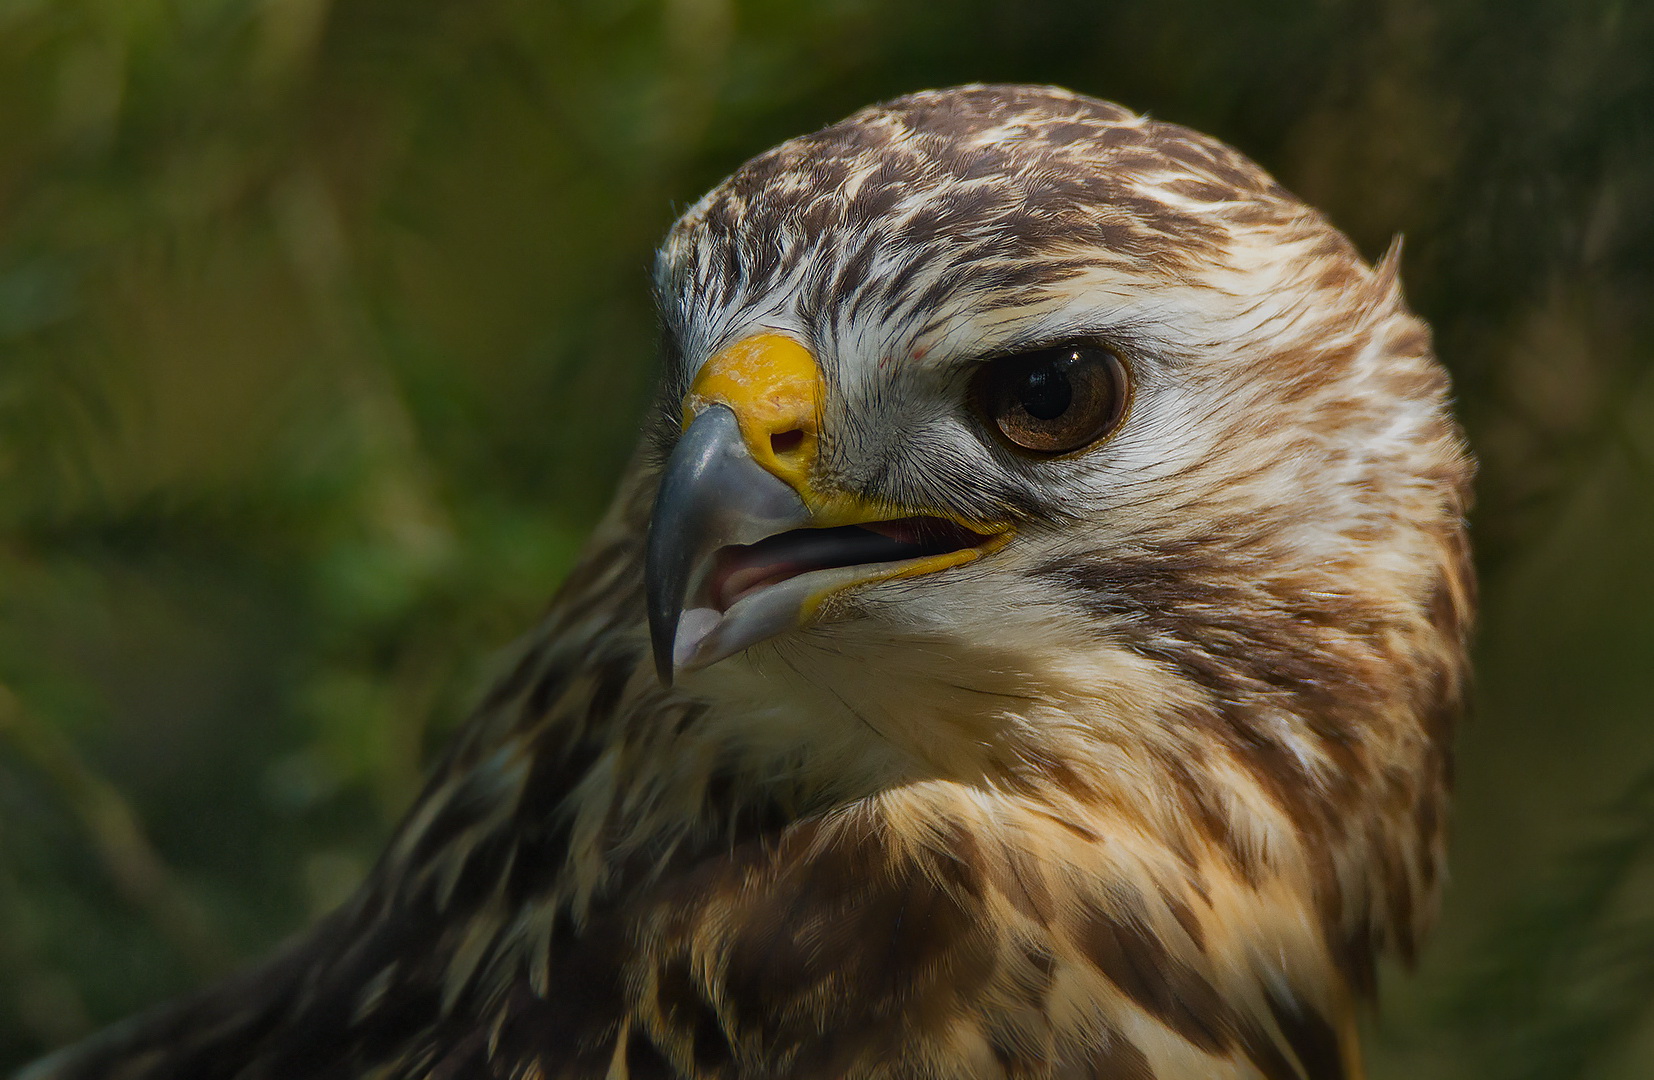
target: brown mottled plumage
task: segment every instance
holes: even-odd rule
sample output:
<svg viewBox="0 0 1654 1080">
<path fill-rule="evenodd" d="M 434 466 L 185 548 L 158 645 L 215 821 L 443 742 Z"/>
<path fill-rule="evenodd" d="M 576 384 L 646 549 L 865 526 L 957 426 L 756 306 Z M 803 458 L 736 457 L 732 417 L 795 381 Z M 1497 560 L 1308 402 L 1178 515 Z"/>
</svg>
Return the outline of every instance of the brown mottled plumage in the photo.
<svg viewBox="0 0 1654 1080">
<path fill-rule="evenodd" d="M 906 96 L 749 161 L 686 214 L 665 242 L 656 272 L 668 360 L 661 410 L 612 510 L 512 673 L 487 696 L 356 898 L 264 966 L 38 1065 L 32 1080 L 414 1078 L 1356 1078 L 1353 1013 L 1383 952 L 1410 956 L 1433 913 L 1442 857 L 1448 730 L 1461 704 L 1472 588 L 1462 523 L 1470 471 L 1425 328 L 1402 304 L 1393 255 L 1371 269 L 1333 228 L 1234 151 L 1193 132 L 1057 89 L 977 86 Z M 872 580 L 832 593 L 797 626 L 663 686 L 651 663 L 643 568 L 652 502 L 697 371 L 721 350 L 760 331 L 801 343 L 819 366 L 822 389 L 810 490 L 953 521 L 1006 523 L 1005 545 L 933 574 Z M 1130 371 L 1134 395 L 1119 433 L 1082 453 L 1031 459 L 985 436 L 966 388 L 982 360 L 1080 338 L 1105 343 Z"/>
</svg>

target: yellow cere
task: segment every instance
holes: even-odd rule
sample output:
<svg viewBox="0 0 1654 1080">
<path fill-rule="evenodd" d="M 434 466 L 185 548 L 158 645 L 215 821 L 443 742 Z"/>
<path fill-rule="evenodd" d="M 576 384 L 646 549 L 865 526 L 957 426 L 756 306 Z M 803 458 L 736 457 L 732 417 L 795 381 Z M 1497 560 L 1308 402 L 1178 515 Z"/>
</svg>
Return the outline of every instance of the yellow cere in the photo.
<svg viewBox="0 0 1654 1080">
<path fill-rule="evenodd" d="M 756 462 L 800 492 L 810 506 L 808 491 L 809 473 L 815 461 L 824 381 L 814 357 L 800 342 L 776 333 L 763 333 L 745 339 L 718 352 L 703 365 L 682 405 L 684 426 L 710 404 L 726 404 L 736 416 L 747 448 Z"/>
</svg>

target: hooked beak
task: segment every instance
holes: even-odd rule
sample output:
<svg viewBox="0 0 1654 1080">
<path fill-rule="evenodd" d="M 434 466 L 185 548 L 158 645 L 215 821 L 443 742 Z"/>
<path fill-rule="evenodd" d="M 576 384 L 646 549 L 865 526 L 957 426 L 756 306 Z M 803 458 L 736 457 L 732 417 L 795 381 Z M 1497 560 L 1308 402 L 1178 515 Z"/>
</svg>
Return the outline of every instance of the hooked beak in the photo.
<svg viewBox="0 0 1654 1080">
<path fill-rule="evenodd" d="M 973 560 L 1010 540 L 1009 526 L 965 523 L 939 516 L 917 516 L 849 494 L 820 492 L 811 483 L 819 426 L 821 378 L 813 357 L 800 344 L 776 334 L 759 334 L 723 351 L 707 361 L 684 403 L 685 428 L 664 469 L 651 518 L 646 565 L 647 604 L 654 658 L 663 684 L 813 620 L 825 599 L 856 584 L 928 573 Z"/>
</svg>

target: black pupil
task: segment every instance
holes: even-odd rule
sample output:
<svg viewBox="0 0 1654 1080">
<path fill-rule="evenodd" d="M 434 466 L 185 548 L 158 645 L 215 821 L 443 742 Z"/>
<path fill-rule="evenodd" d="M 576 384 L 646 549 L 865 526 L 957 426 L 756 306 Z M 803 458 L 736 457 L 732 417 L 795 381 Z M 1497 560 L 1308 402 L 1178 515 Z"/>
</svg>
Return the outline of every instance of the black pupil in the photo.
<svg viewBox="0 0 1654 1080">
<path fill-rule="evenodd" d="M 1069 379 L 1056 360 L 1046 360 L 1026 371 L 1019 395 L 1020 403 L 1027 413 L 1038 420 L 1054 420 L 1067 411 L 1073 400 L 1073 390 Z"/>
</svg>

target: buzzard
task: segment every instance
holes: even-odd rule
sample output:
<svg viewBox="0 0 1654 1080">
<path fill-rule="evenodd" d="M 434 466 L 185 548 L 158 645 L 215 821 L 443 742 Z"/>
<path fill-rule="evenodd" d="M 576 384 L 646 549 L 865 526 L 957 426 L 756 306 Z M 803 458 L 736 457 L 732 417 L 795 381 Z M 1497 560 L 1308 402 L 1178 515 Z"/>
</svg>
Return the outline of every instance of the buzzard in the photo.
<svg viewBox="0 0 1654 1080">
<path fill-rule="evenodd" d="M 667 236 L 656 265 L 664 383 L 635 463 L 566 586 L 445 756 L 356 897 L 262 966 L 35 1065 L 29 1080 L 1015 1078 L 1333 1080 L 1361 1075 L 1354 1018 L 1383 953 L 1409 957 L 1431 918 L 1442 864 L 1448 733 L 1461 704 L 1472 593 L 1463 520 L 1470 468 L 1426 328 L 1403 304 L 1394 251 L 1371 267 L 1333 227 L 1233 150 L 1198 133 L 1056 88 L 976 85 L 904 96 L 755 157 L 689 209 Z"/>
</svg>

